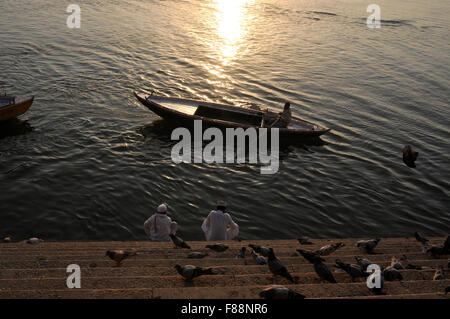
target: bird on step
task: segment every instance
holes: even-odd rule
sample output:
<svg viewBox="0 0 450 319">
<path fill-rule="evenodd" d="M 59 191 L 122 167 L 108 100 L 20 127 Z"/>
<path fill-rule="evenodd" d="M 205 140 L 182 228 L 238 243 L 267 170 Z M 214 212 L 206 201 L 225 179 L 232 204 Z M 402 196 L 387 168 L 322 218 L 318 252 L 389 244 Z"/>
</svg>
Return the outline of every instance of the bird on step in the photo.
<svg viewBox="0 0 450 319">
<path fill-rule="evenodd" d="M 371 262 L 371 261 L 365 258 L 360 258 L 356 256 L 355 255 L 355 259 L 357 263 L 361 268 L 363 272 L 366 272 L 368 266 L 374 263 Z"/>
<path fill-rule="evenodd" d="M 399 280 L 403 280 L 403 277 L 401 273 L 395 268 L 391 266 L 387 266 L 383 271 L 383 274 L 386 281 L 392 281 Z"/>
<path fill-rule="evenodd" d="M 352 279 L 353 280 L 360 277 L 366 277 L 368 274 L 362 271 L 361 266 L 353 264 L 349 264 L 345 263 L 338 259 L 335 260 L 336 265 L 335 266 L 336 268 L 344 270 L 347 274 L 349 274 Z"/>
<path fill-rule="evenodd" d="M 122 261 L 130 257 L 137 255 L 137 252 L 133 250 L 127 250 L 129 251 L 123 250 L 107 250 L 105 256 L 107 256 L 111 259 L 117 263 L 112 267 L 117 267 L 121 265 Z"/>
<path fill-rule="evenodd" d="M 281 261 L 281 260 L 276 257 L 272 248 L 269 248 L 269 254 L 267 263 L 268 263 L 269 270 L 271 271 L 273 275 L 278 275 L 283 277 L 287 279 L 291 282 L 294 283 L 294 279 L 290 274 L 287 269 Z"/>
<path fill-rule="evenodd" d="M 297 249 L 297 253 L 298 252 L 308 261 L 312 264 L 313 264 L 315 259 L 320 257 L 317 253 L 300 249 Z M 325 261 L 323 258 L 322 261 Z"/>
<path fill-rule="evenodd" d="M 391 262 L 391 266 L 396 269 L 399 270 L 400 270 L 404 269 L 403 265 L 401 263 L 396 257 L 392 257 Z"/>
<path fill-rule="evenodd" d="M 375 239 L 365 240 L 361 240 L 356 243 L 356 247 L 357 247 L 364 250 L 366 253 L 371 254 L 373 253 L 373 249 L 376 247 L 380 240 L 381 239 L 377 238 Z"/>
<path fill-rule="evenodd" d="M 337 283 L 332 273 L 326 264 L 323 263 L 323 259 L 319 257 L 315 257 L 313 261 L 314 261 L 314 268 L 319 277 L 331 283 Z"/>
<path fill-rule="evenodd" d="M 252 250 L 251 254 L 256 264 L 260 265 L 264 265 L 267 264 L 267 263 L 264 257 L 263 256 L 256 253 Z"/>
<path fill-rule="evenodd" d="M 306 297 L 305 296 L 283 286 L 277 285 L 273 285 L 271 286 L 266 288 L 259 293 L 260 297 L 264 299 L 303 299 Z"/>
<path fill-rule="evenodd" d="M 263 247 L 258 245 L 252 244 L 247 245 L 252 248 L 256 253 L 260 254 L 265 257 L 268 257 L 270 253 L 270 249 L 266 247 Z"/>
<path fill-rule="evenodd" d="M 190 281 L 195 278 L 204 275 L 212 275 L 214 274 L 212 270 L 212 268 L 204 269 L 203 268 L 192 265 L 188 265 L 182 266 L 178 264 L 174 266 L 179 274 L 188 281 Z"/>
<path fill-rule="evenodd" d="M 339 242 L 340 243 L 336 243 L 324 246 L 317 250 L 316 253 L 317 254 L 321 256 L 328 256 L 339 248 L 345 246 L 343 243 Z"/>
<path fill-rule="evenodd" d="M 173 234 L 171 234 L 169 235 L 172 241 L 176 247 L 177 248 L 184 248 L 191 249 L 191 247 L 180 237 Z"/>
<path fill-rule="evenodd" d="M 310 238 L 305 237 L 301 237 L 297 239 L 300 244 L 303 245 L 310 245 L 314 244 L 308 239 Z"/>
</svg>

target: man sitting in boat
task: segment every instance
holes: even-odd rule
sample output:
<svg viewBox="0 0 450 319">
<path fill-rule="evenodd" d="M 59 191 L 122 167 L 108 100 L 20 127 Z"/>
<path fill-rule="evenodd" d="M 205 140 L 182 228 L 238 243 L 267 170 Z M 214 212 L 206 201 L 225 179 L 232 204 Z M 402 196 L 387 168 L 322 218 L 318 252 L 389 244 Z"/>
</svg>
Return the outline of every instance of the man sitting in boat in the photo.
<svg viewBox="0 0 450 319">
<path fill-rule="evenodd" d="M 212 210 L 203 223 L 201 227 L 205 234 L 207 241 L 212 241 L 231 240 L 238 235 L 239 231 L 239 227 L 232 219 L 229 213 L 225 212 L 227 206 L 225 201 L 218 201 L 216 210 Z"/>
<path fill-rule="evenodd" d="M 144 223 L 144 227 L 145 231 L 151 240 L 160 242 L 165 241 L 171 241 L 170 234 L 175 234 L 177 229 L 178 224 L 172 221 L 170 217 L 167 216 L 167 204 L 162 204 L 157 207 L 157 212 L 153 215 Z"/>
<path fill-rule="evenodd" d="M 284 106 L 283 112 L 278 113 L 278 114 L 271 112 L 267 109 L 263 114 L 262 118 L 261 127 L 265 127 L 270 128 L 274 127 L 283 128 L 287 128 L 291 119 L 291 115 L 290 104 L 289 102 L 286 102 Z"/>
</svg>

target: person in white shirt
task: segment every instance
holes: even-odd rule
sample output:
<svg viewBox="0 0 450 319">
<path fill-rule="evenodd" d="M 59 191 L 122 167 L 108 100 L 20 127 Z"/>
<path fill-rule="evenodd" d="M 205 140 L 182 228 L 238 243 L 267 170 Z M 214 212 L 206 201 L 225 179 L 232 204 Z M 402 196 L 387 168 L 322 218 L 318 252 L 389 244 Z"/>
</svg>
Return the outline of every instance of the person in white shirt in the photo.
<svg viewBox="0 0 450 319">
<path fill-rule="evenodd" d="M 144 229 L 146 233 L 152 241 L 171 241 L 169 234 L 175 234 L 178 226 L 176 222 L 172 221 L 170 217 L 167 216 L 167 204 L 162 204 L 157 207 L 157 212 L 148 219 L 144 224 Z"/>
<path fill-rule="evenodd" d="M 213 241 L 230 240 L 237 236 L 239 232 L 239 227 L 232 219 L 229 213 L 225 212 L 227 204 L 223 201 L 218 201 L 216 210 L 212 210 L 203 223 L 201 227 L 206 237 L 206 241 Z"/>
</svg>

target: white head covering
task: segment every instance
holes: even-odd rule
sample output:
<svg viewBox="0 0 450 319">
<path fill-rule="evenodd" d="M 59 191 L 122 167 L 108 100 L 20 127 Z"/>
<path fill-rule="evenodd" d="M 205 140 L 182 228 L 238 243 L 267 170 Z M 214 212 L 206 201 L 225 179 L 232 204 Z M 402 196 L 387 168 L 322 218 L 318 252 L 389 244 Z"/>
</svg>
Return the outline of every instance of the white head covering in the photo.
<svg viewBox="0 0 450 319">
<path fill-rule="evenodd" d="M 157 212 L 160 213 L 165 213 L 167 212 L 167 208 L 166 204 L 162 204 L 157 207 Z"/>
</svg>

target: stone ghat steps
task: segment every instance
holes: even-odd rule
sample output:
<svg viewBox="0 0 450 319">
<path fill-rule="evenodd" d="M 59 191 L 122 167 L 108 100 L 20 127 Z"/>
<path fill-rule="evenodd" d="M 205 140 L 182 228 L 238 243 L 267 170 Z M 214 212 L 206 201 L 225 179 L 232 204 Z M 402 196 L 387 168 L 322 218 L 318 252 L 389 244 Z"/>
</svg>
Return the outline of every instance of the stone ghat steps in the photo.
<svg viewBox="0 0 450 319">
<path fill-rule="evenodd" d="M 172 243 L 139 242 L 44 242 L 37 244 L 15 243 L 0 244 L 0 298 L 202 298 L 258 298 L 260 289 L 272 284 L 281 284 L 299 292 L 310 298 L 403 298 L 448 298 L 443 293 L 446 287 L 450 286 L 450 271 L 448 267 L 449 254 L 436 259 L 423 252 L 423 246 L 413 238 L 390 238 L 381 240 L 374 254 L 366 254 L 355 247 L 356 239 L 311 240 L 314 245 L 300 245 L 297 240 L 272 240 L 238 241 L 225 242 L 230 247 L 226 252 L 218 253 L 205 248 L 206 242 L 189 242 L 193 250 L 175 249 Z M 355 256 L 365 257 L 384 268 L 395 255 L 405 266 L 409 263 L 427 268 L 422 270 L 402 270 L 403 281 L 386 282 L 384 291 L 387 295 L 375 296 L 369 291 L 363 278 L 354 281 L 345 273 L 339 272 L 333 267 L 335 259 L 340 258 L 343 262 L 355 263 Z M 346 245 L 325 258 L 327 263 L 339 284 L 324 283 L 314 271 L 313 266 L 297 253 L 296 249 L 314 250 L 334 242 L 342 242 Z M 291 274 L 299 280 L 294 284 L 280 277 L 273 278 L 267 266 L 255 265 L 250 253 L 249 242 L 273 248 L 276 254 L 283 262 Z M 195 278 L 193 282 L 187 282 L 178 275 L 173 266 L 178 263 L 182 265 L 191 264 L 203 267 L 212 267 L 216 274 Z M 109 249 L 135 249 L 143 252 L 124 261 L 121 267 L 112 267 L 113 263 L 104 253 Z M 70 289 L 66 287 L 66 266 L 75 263 L 81 267 L 81 277 L 82 289 Z M 446 280 L 433 281 L 434 270 L 440 264 L 444 269 Z M 202 259 L 188 259 L 187 255 L 193 251 L 208 252 L 208 256 Z M 247 246 L 247 256 L 245 260 L 236 258 L 241 247 Z M 442 244 L 446 238 L 430 238 L 430 244 Z"/>
</svg>

